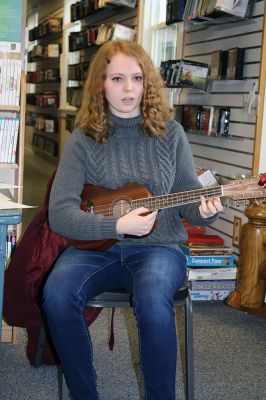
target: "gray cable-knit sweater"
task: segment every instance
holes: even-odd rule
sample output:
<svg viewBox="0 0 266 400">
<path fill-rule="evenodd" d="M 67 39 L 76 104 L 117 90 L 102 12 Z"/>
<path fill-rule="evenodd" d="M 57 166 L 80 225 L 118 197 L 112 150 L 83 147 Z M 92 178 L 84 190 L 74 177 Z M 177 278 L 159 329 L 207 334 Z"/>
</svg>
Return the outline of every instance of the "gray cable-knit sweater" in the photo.
<svg viewBox="0 0 266 400">
<path fill-rule="evenodd" d="M 196 225 L 207 225 L 216 218 L 205 219 L 201 218 L 198 208 L 198 203 L 163 209 L 158 214 L 156 228 L 150 235 L 142 238 L 126 237 L 117 234 L 116 229 L 117 218 L 88 213 L 80 210 L 80 196 L 84 184 L 88 183 L 114 189 L 131 182 L 137 182 L 148 188 L 153 195 L 159 195 L 196 189 L 201 187 L 196 174 L 191 150 L 182 126 L 173 120 L 167 123 L 167 136 L 160 139 L 144 134 L 141 126 L 142 116 L 126 119 L 111 115 L 114 126 L 114 132 L 105 145 L 96 143 L 92 138 L 88 137 L 77 127 L 73 132 L 71 138 L 62 155 L 50 195 L 49 212 L 49 222 L 52 230 L 61 235 L 69 238 L 83 240 L 93 240 L 113 238 L 123 242 L 123 244 L 159 244 L 177 248 L 179 243 L 186 241 L 187 236 L 181 221 L 181 217 Z"/>
</svg>

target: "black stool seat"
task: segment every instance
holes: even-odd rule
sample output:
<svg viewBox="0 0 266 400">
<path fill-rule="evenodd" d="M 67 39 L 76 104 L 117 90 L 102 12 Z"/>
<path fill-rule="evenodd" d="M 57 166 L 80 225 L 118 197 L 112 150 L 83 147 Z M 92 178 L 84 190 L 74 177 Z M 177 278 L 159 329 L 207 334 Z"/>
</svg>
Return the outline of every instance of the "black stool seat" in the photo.
<svg viewBox="0 0 266 400">
<path fill-rule="evenodd" d="M 123 307 L 121 308 L 128 307 L 132 307 L 131 295 L 124 289 L 115 289 L 108 291 L 104 292 L 94 297 L 92 300 L 88 301 L 87 306 L 94 307 L 102 307 L 109 308 L 118 307 L 116 308 Z M 188 287 L 184 286 L 175 292 L 174 299 L 175 303 L 178 301 L 186 299 L 188 295 Z"/>
</svg>

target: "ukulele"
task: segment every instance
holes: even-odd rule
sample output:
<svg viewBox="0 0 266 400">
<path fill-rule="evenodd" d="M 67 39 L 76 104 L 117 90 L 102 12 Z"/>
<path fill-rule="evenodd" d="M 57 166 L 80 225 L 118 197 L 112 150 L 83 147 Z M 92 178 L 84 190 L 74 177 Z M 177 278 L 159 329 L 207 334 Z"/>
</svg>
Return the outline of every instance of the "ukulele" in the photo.
<svg viewBox="0 0 266 400">
<path fill-rule="evenodd" d="M 85 184 L 81 196 L 81 209 L 88 213 L 115 217 L 117 219 L 131 211 L 140 207 L 144 207 L 152 211 L 184 205 L 199 202 L 202 195 L 207 199 L 211 199 L 215 197 L 225 198 L 229 198 L 235 201 L 246 200 L 250 199 L 254 200 L 262 198 L 266 199 L 266 174 L 263 174 L 260 179 L 256 178 L 251 178 L 239 180 L 235 180 L 225 185 L 217 185 L 184 192 L 172 193 L 165 195 L 154 196 L 143 186 L 137 183 L 129 183 L 115 190 L 109 189 L 103 187 L 90 184 Z M 94 240 L 90 241 L 84 240 L 68 239 L 69 243 L 77 248 L 101 251 L 106 250 L 118 241 L 115 239 Z"/>
</svg>

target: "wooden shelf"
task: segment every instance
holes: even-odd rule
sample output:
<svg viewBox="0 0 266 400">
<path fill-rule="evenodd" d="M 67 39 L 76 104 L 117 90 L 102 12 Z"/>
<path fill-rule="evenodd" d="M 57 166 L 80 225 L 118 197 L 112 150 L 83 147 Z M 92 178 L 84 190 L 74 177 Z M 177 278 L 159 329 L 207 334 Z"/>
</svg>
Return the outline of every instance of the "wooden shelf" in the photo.
<svg viewBox="0 0 266 400">
<path fill-rule="evenodd" d="M 13 169 L 17 170 L 19 167 L 17 163 L 0 163 L 0 169 Z"/>
<path fill-rule="evenodd" d="M 20 106 L 8 106 L 0 105 L 0 111 L 20 112 Z"/>
</svg>

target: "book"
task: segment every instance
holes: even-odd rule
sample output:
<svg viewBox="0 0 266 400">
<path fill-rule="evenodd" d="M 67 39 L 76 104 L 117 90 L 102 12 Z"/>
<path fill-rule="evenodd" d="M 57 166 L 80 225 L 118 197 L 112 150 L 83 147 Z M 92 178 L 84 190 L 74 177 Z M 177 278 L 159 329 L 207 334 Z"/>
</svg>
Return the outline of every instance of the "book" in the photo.
<svg viewBox="0 0 266 400">
<path fill-rule="evenodd" d="M 205 135 L 209 135 L 211 133 L 213 116 L 214 112 L 214 107 L 212 106 L 202 106 L 200 112 L 200 132 Z"/>
<path fill-rule="evenodd" d="M 202 291 L 209 290 L 229 290 L 231 291 L 235 289 L 236 285 L 236 280 L 208 280 L 206 281 L 191 281 L 189 282 L 189 286 L 191 290 L 198 290 Z"/>
<path fill-rule="evenodd" d="M 214 255 L 212 256 L 219 255 L 232 255 L 234 250 L 230 247 L 224 246 L 207 246 L 202 244 L 186 245 L 182 245 L 184 244 L 180 245 L 180 249 L 182 250 L 185 255 L 194 256 L 209 256 Z"/>
<path fill-rule="evenodd" d="M 195 267 L 199 268 L 203 267 L 230 267 L 234 266 L 234 259 L 233 255 L 220 255 L 196 256 L 186 255 L 186 257 L 187 263 L 186 261 L 187 266 Z"/>
<path fill-rule="evenodd" d="M 207 86 L 207 78 L 209 70 L 209 65 L 205 63 L 195 62 L 195 61 L 184 59 L 186 60 L 180 60 L 180 66 L 181 72 L 179 78 L 178 87 L 186 87 L 200 90 L 205 91 Z"/>
<path fill-rule="evenodd" d="M 226 79 L 227 66 L 228 62 L 228 52 L 229 51 L 226 50 L 222 51 L 221 58 L 220 63 L 221 61 L 220 70 L 220 79 Z"/>
<path fill-rule="evenodd" d="M 228 136 L 229 132 L 230 116 L 230 108 L 228 107 L 222 107 L 219 109 L 218 122 L 217 131 L 216 135 L 219 136 Z"/>
<path fill-rule="evenodd" d="M 184 220 L 182 222 L 188 235 L 195 234 L 205 234 L 206 230 L 206 226 L 197 226 L 191 225 L 188 221 Z"/>
<path fill-rule="evenodd" d="M 191 0 L 187 0 L 186 3 L 183 14 L 183 18 L 181 19 L 186 20 L 187 20 L 189 16 L 190 12 L 190 11 L 192 4 L 193 1 Z"/>
<path fill-rule="evenodd" d="M 187 244 L 193 244 L 198 243 L 212 245 L 223 245 L 224 243 L 224 241 L 220 236 L 216 235 L 212 235 L 197 233 L 189 235 L 187 242 L 185 243 Z"/>
<path fill-rule="evenodd" d="M 216 50 L 218 51 L 213 51 L 211 55 L 210 74 L 210 79 L 215 80 L 220 79 L 221 67 L 221 63 L 222 51 L 220 50 Z"/>
<path fill-rule="evenodd" d="M 202 291 L 198 290 L 192 290 L 190 293 L 192 301 L 193 300 L 209 301 L 214 300 L 225 300 L 228 296 L 231 291 L 232 290 L 206 290 Z"/>
<path fill-rule="evenodd" d="M 166 9 L 166 25 L 172 24 L 178 22 L 182 20 L 183 15 L 186 2 L 185 0 L 167 0 Z"/>
<path fill-rule="evenodd" d="M 243 78 L 244 63 L 245 55 L 245 48 L 237 48 L 237 47 L 228 50 L 227 70 L 226 71 L 226 79 L 233 80 L 242 80 Z"/>
<path fill-rule="evenodd" d="M 215 268 L 192 268 L 188 267 L 187 270 L 187 277 L 188 281 L 201 281 L 212 280 L 210 281 L 217 280 L 235 280 L 236 278 L 237 271 L 237 267 L 233 266 L 235 267 Z"/>
<path fill-rule="evenodd" d="M 211 170 L 198 167 L 197 170 L 198 179 L 203 186 L 204 187 L 214 186 L 218 184 L 218 182 L 213 171 L 211 171 Z"/>
<path fill-rule="evenodd" d="M 182 124 L 183 126 L 185 131 L 195 133 L 199 131 L 200 127 L 200 107 L 197 106 L 193 106 L 187 105 L 183 107 L 183 115 Z"/>
<path fill-rule="evenodd" d="M 215 10 L 217 10 L 239 17 L 244 18 L 249 16 L 251 9 L 251 1 L 249 0 L 233 0 L 235 1 L 229 0 L 216 0 L 215 5 Z"/>
</svg>

